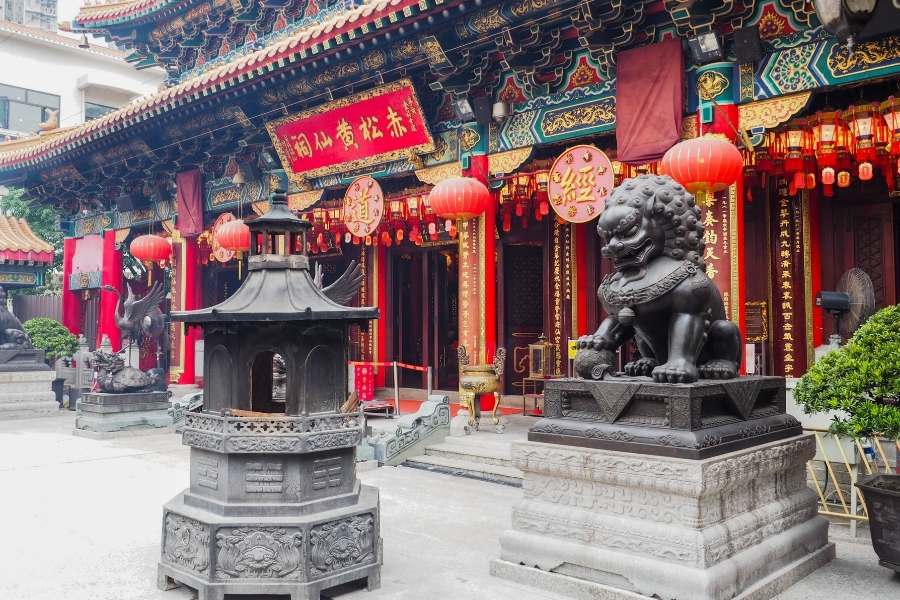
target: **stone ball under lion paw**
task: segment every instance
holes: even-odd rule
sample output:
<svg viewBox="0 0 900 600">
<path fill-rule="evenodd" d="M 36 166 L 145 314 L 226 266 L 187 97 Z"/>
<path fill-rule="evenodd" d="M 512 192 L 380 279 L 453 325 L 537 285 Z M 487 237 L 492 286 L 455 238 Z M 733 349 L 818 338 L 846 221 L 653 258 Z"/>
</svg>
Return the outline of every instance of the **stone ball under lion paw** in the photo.
<svg viewBox="0 0 900 600">
<path fill-rule="evenodd" d="M 584 379 L 600 379 L 606 371 L 615 364 L 615 356 L 611 351 L 584 348 L 577 351 L 574 361 L 574 369 L 577 376 Z"/>
</svg>

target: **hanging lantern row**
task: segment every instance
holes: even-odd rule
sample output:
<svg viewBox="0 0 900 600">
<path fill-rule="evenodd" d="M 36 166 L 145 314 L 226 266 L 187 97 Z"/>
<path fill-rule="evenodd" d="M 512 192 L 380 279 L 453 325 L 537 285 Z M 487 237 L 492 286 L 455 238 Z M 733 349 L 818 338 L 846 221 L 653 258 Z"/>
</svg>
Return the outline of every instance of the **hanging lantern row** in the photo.
<svg viewBox="0 0 900 600">
<path fill-rule="evenodd" d="M 793 120 L 781 129 L 768 132 L 760 146 L 752 153 L 744 153 L 745 174 L 751 175 L 762 174 L 788 177 L 791 194 L 798 190 L 815 188 L 821 182 L 825 196 L 833 196 L 833 186 L 845 188 L 850 186 L 854 176 L 863 181 L 871 180 L 877 168 L 883 173 L 889 188 L 893 188 L 895 176 L 900 170 L 900 100 L 892 97 L 880 104 L 870 103 L 851 107 L 845 111 L 823 111 L 808 118 Z"/>
<path fill-rule="evenodd" d="M 343 244 L 348 244 L 372 246 L 380 244 L 384 246 L 401 245 L 405 241 L 418 246 L 425 242 L 434 242 L 440 239 L 455 239 L 458 234 L 454 219 L 438 216 L 432 208 L 427 193 L 420 193 L 385 200 L 385 215 L 378 227 L 370 235 L 360 237 L 353 235 L 343 221 L 341 209 L 316 209 L 300 216 L 312 224 L 307 243 L 307 250 L 310 255 L 324 254 L 337 249 Z"/>
<path fill-rule="evenodd" d="M 498 201 L 500 205 L 500 220 L 503 231 L 507 232 L 511 231 L 513 218 L 519 219 L 522 228 L 527 228 L 531 219 L 542 221 L 550 212 L 549 198 L 548 193 L 549 171 L 545 170 L 526 173 L 520 173 L 503 178 L 503 183 L 498 192 Z"/>
</svg>

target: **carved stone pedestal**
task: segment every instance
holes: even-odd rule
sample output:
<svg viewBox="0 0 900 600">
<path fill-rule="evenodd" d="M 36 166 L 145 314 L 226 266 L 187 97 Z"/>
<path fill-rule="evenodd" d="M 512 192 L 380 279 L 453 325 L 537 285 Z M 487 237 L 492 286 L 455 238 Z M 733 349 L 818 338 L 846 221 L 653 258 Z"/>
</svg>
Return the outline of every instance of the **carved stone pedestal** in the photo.
<svg viewBox="0 0 900 600">
<path fill-rule="evenodd" d="M 349 415 L 331 414 L 320 416 L 225 417 L 206 413 L 187 412 L 182 442 L 191 447 L 191 486 L 164 506 L 159 586 L 165 590 L 176 581 L 198 590 L 199 600 L 219 600 L 247 595 L 283 595 L 295 600 L 318 600 L 321 590 L 363 578 L 370 590 L 380 586 L 381 548 L 378 489 L 357 482 L 354 450 L 363 433 L 361 413 Z"/>
<path fill-rule="evenodd" d="M 168 411 L 171 407 L 168 392 L 158 392 L 112 393 L 84 393 L 78 401 L 76 409 L 75 434 L 97 434 L 104 436 L 115 434 L 131 434 L 144 430 L 172 427 L 172 418 Z"/>
<path fill-rule="evenodd" d="M 501 558 L 491 563 L 491 574 L 579 598 L 687 600 L 768 600 L 834 557 L 834 547 L 827 539 L 828 521 L 818 516 L 815 495 L 806 485 L 806 462 L 815 455 L 814 437 L 802 435 L 704 459 L 690 459 L 530 442 L 513 445 L 513 464 L 524 473 L 524 498 L 513 510 L 512 528 L 501 535 Z"/>
<path fill-rule="evenodd" d="M 23 350 L 11 349 L 0 349 L 0 419 L 37 417 L 59 413 L 59 405 L 55 400 L 55 395 L 51 388 L 56 375 L 44 362 L 44 354 L 42 350 L 27 349 Z"/>
</svg>

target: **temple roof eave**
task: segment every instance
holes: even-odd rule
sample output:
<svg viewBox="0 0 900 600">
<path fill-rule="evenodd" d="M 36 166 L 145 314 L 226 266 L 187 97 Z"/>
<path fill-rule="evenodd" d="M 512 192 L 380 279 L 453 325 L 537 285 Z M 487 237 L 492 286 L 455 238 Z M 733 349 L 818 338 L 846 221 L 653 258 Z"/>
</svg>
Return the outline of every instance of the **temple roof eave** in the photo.
<svg viewBox="0 0 900 600">
<path fill-rule="evenodd" d="M 301 29 L 289 37 L 271 44 L 248 55 L 243 56 L 182 83 L 137 100 L 102 117 L 71 128 L 57 135 L 19 140 L 8 145 L 0 143 L 0 181 L 8 181 L 13 177 L 3 175 L 19 170 L 32 168 L 63 153 L 100 138 L 124 127 L 130 126 L 162 113 L 259 76 L 334 47 L 337 39 L 339 44 L 358 37 L 349 33 L 356 29 L 381 28 L 417 14 L 424 4 L 418 0 L 368 0 L 368 1 L 329 20 Z"/>
</svg>

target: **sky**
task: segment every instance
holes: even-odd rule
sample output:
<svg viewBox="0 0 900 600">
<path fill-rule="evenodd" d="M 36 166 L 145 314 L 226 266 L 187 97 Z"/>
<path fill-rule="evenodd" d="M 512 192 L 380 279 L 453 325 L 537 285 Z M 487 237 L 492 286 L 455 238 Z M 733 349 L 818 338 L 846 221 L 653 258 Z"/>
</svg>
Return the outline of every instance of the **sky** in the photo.
<svg viewBox="0 0 900 600">
<path fill-rule="evenodd" d="M 57 9 L 58 21 L 71 21 L 76 15 L 83 4 L 85 4 L 85 0 L 58 0 L 58 7 Z"/>
</svg>

